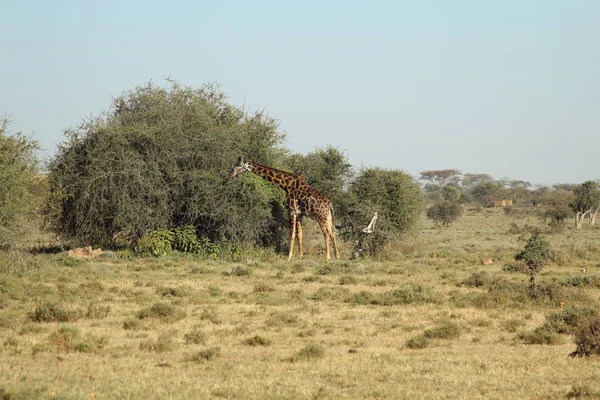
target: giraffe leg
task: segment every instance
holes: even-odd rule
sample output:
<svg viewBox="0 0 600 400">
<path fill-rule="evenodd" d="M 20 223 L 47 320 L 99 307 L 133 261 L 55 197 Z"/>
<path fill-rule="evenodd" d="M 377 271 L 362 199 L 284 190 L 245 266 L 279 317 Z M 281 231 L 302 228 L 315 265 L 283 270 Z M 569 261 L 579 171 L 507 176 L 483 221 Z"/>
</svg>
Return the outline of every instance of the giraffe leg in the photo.
<svg viewBox="0 0 600 400">
<path fill-rule="evenodd" d="M 297 219 L 296 224 L 298 240 L 299 248 L 299 257 L 303 257 L 303 238 L 302 221 L 302 217 L 298 215 Z"/>
<path fill-rule="evenodd" d="M 319 221 L 319 224 L 323 234 L 325 242 L 326 254 L 326 259 L 329 260 L 330 258 L 330 235 L 325 221 Z"/>
<path fill-rule="evenodd" d="M 332 227 L 330 227 L 331 231 L 330 230 L 330 235 L 332 240 L 335 254 L 336 259 L 339 259 L 339 253 L 336 240 L 336 233 L 334 228 Z"/>
<path fill-rule="evenodd" d="M 291 260 L 293 255 L 294 246 L 294 242 L 296 233 L 296 213 L 294 212 L 290 212 L 290 238 L 289 251 L 288 260 Z"/>
</svg>

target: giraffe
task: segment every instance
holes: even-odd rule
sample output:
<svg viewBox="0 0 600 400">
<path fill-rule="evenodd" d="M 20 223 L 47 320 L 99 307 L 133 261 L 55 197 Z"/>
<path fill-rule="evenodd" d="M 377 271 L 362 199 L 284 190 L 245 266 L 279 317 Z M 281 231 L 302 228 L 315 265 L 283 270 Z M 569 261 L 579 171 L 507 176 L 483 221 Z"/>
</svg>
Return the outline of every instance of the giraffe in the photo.
<svg viewBox="0 0 600 400">
<path fill-rule="evenodd" d="M 249 171 L 277 185 L 285 191 L 286 195 L 284 203 L 288 209 L 290 232 L 289 238 L 290 242 L 288 260 L 292 259 L 296 234 L 298 238 L 299 256 L 303 256 L 303 242 L 302 220 L 303 216 L 311 216 L 315 218 L 324 235 L 327 261 L 330 259 L 330 239 L 332 240 L 336 258 L 340 259 L 336 241 L 336 235 L 333 223 L 334 214 L 332 202 L 324 195 L 320 193 L 310 186 L 302 175 L 287 172 L 265 166 L 249 160 L 244 161 L 241 156 L 229 175 L 231 179 L 241 173 Z"/>
</svg>

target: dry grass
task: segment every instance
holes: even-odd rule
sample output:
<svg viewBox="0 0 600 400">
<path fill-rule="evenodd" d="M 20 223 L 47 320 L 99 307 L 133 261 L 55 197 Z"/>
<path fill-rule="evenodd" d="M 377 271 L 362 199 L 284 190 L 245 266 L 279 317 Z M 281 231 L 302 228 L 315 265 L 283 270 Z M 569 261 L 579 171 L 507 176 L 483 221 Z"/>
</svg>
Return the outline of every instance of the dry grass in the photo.
<svg viewBox="0 0 600 400">
<path fill-rule="evenodd" d="M 565 315 L 570 317 L 572 309 L 598 307 L 600 266 L 599 230 L 587 228 L 581 231 L 570 230 L 546 236 L 560 256 L 537 277 L 544 290 L 534 295 L 526 293 L 527 276 L 512 269 L 514 255 L 523 245 L 517 235 L 508 233 L 512 223 L 538 225 L 536 218 L 505 216 L 501 210 L 484 210 L 478 213 L 468 213 L 448 229 L 437 229 L 425 222 L 417 235 L 389 249 L 387 259 L 323 262 L 317 230 L 305 229 L 311 252 L 306 259 L 288 262 L 283 258 L 254 259 L 241 263 L 204 261 L 179 255 L 143 259 L 114 257 L 90 261 L 73 261 L 59 254 L 19 255 L 19 261 L 0 265 L 0 392 L 21 399 L 53 398 L 228 398 L 251 399 L 376 398 L 561 398 L 600 393 L 600 358 L 568 358 L 575 347 L 571 335 L 555 332 L 550 340 L 531 335 Z M 482 258 L 495 260 L 492 265 L 481 265 Z"/>
</svg>

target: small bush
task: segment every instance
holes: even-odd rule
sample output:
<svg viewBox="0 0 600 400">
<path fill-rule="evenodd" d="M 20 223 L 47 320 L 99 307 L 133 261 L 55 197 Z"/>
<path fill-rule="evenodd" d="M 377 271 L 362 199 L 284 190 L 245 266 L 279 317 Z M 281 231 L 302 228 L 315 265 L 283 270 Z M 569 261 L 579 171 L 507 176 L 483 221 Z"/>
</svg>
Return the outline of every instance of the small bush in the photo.
<svg viewBox="0 0 600 400">
<path fill-rule="evenodd" d="M 522 261 L 527 265 L 530 278 L 531 285 L 534 286 L 536 281 L 536 276 L 545 264 L 546 265 L 553 257 L 553 252 L 549 244 L 546 240 L 538 231 L 532 233 L 527 242 L 524 249 L 515 255 L 515 260 Z"/>
<path fill-rule="evenodd" d="M 291 362 L 308 361 L 324 357 L 325 351 L 323 347 L 317 344 L 312 344 L 301 349 L 292 356 L 285 359 L 285 361 Z"/>
<path fill-rule="evenodd" d="M 201 330 L 197 328 L 189 332 L 184 335 L 184 339 L 186 344 L 205 344 L 206 340 L 206 334 Z"/>
<path fill-rule="evenodd" d="M 549 330 L 543 327 L 538 327 L 534 331 L 524 332 L 520 333 L 518 337 L 522 342 L 526 344 L 541 345 L 559 345 L 565 343 L 565 338 L 559 334 L 555 332 Z"/>
<path fill-rule="evenodd" d="M 158 352 L 156 353 L 171 351 L 174 349 L 173 332 L 167 332 L 158 336 L 157 340 L 148 340 L 144 342 L 140 343 L 140 349 L 153 352 Z"/>
<path fill-rule="evenodd" d="M 443 226 L 447 227 L 453 222 L 457 220 L 462 214 L 462 207 L 459 203 L 448 201 L 441 202 L 437 202 L 428 208 L 426 213 L 427 217 L 434 222 L 436 226 Z"/>
<path fill-rule="evenodd" d="M 167 255 L 172 249 L 174 237 L 174 232 L 169 229 L 152 230 L 148 235 L 146 235 L 139 239 L 137 246 L 137 249 L 140 254 L 144 256 L 151 256 L 158 257 Z"/>
<path fill-rule="evenodd" d="M 566 399 L 575 399 L 596 398 L 600 398 L 600 392 L 596 391 L 585 385 L 573 385 L 570 391 L 566 395 Z"/>
<path fill-rule="evenodd" d="M 591 321 L 598 315 L 598 310 L 586 306 L 570 305 L 559 311 L 548 315 L 543 326 L 547 330 L 562 334 L 574 334 Z"/>
<path fill-rule="evenodd" d="M 272 340 L 259 335 L 255 335 L 255 336 L 247 338 L 244 342 L 246 344 L 252 346 L 269 346 L 272 344 Z"/>
<path fill-rule="evenodd" d="M 358 279 L 352 276 L 342 276 L 341 278 L 340 276 L 339 283 L 341 285 L 354 285 L 358 283 Z"/>
<path fill-rule="evenodd" d="M 343 262 L 331 262 L 333 263 L 328 263 L 324 265 L 317 269 L 316 274 L 319 275 L 325 275 L 346 274 L 356 273 L 356 268 L 349 263 Z"/>
<path fill-rule="evenodd" d="M 266 283 L 262 282 L 263 283 L 259 283 L 254 286 L 253 291 L 255 293 L 263 293 L 270 292 L 274 291 L 274 288 L 270 285 Z"/>
<path fill-rule="evenodd" d="M 111 309 L 112 308 L 108 305 L 103 306 L 98 304 L 94 302 L 93 302 L 88 305 L 88 308 L 86 314 L 85 313 L 86 318 L 97 319 L 102 319 L 107 317 Z"/>
<path fill-rule="evenodd" d="M 195 228 L 191 225 L 187 225 L 180 227 L 173 229 L 173 248 L 178 251 L 190 253 L 197 253 L 201 251 L 201 246 L 197 236 Z"/>
<path fill-rule="evenodd" d="M 422 349 L 430 345 L 431 344 L 431 340 L 423 335 L 419 335 L 409 339 L 405 342 L 406 347 L 410 348 L 411 349 Z"/>
<path fill-rule="evenodd" d="M 423 332 L 423 336 L 429 339 L 441 339 L 450 340 L 458 338 L 462 332 L 462 328 L 458 324 L 450 322 L 446 322 L 434 328 L 428 329 Z"/>
<path fill-rule="evenodd" d="M 474 273 L 468 278 L 461 282 L 461 285 L 466 286 L 472 287 L 476 287 L 489 286 L 498 282 L 500 280 L 497 278 L 492 276 L 489 272 L 485 271 L 479 271 Z"/>
<path fill-rule="evenodd" d="M 579 356 L 579 357 L 595 355 L 600 355 L 600 316 L 599 316 L 582 325 L 575 334 L 575 343 L 577 346 L 576 350 L 570 356 Z"/>
<path fill-rule="evenodd" d="M 283 312 L 274 312 L 267 319 L 265 323 L 268 326 L 273 326 L 292 325 L 297 324 L 300 320 L 298 316 L 294 314 Z"/>
<path fill-rule="evenodd" d="M 183 297 L 188 295 L 189 294 L 189 290 L 188 288 L 180 287 L 176 288 L 172 287 L 158 286 L 156 289 L 157 294 L 158 294 L 164 297 Z"/>
<path fill-rule="evenodd" d="M 309 299 L 317 301 L 330 300 L 341 300 L 347 298 L 350 292 L 347 288 L 343 288 L 338 286 L 321 286 Z"/>
<path fill-rule="evenodd" d="M 152 318 L 156 318 L 164 322 L 171 323 L 182 319 L 186 317 L 186 313 L 182 310 L 177 307 L 167 303 L 156 303 L 148 308 L 141 310 L 138 314 L 138 319 Z"/>
<path fill-rule="evenodd" d="M 429 287 L 418 284 L 410 283 L 396 289 L 376 294 L 364 291 L 362 291 L 348 299 L 348 301 L 357 304 L 369 304 L 386 306 L 431 303 L 435 303 L 440 301 Z"/>
<path fill-rule="evenodd" d="M 37 306 L 34 311 L 28 314 L 28 320 L 35 322 L 73 322 L 79 318 L 79 313 L 75 311 L 65 309 L 51 303 L 48 303 Z"/>
<path fill-rule="evenodd" d="M 510 319 L 503 322 L 502 326 L 506 331 L 511 332 L 516 332 L 518 328 L 522 326 L 523 325 L 523 321 L 516 319 Z"/>
<path fill-rule="evenodd" d="M 210 361 L 214 359 L 220 355 L 220 348 L 216 347 L 212 347 L 198 352 L 186 358 L 187 361 L 194 362 L 205 362 Z"/>
<path fill-rule="evenodd" d="M 141 329 L 143 325 L 141 321 L 139 319 L 135 319 L 131 318 L 124 321 L 123 325 L 123 329 L 128 330 L 137 330 Z"/>
<path fill-rule="evenodd" d="M 564 286 L 583 287 L 596 287 L 596 288 L 600 287 L 600 276 L 574 276 L 567 278 L 563 284 Z"/>
<path fill-rule="evenodd" d="M 251 270 L 241 265 L 234 267 L 230 272 L 225 271 L 223 274 L 225 276 L 236 276 L 241 277 L 250 276 L 251 274 Z"/>
</svg>

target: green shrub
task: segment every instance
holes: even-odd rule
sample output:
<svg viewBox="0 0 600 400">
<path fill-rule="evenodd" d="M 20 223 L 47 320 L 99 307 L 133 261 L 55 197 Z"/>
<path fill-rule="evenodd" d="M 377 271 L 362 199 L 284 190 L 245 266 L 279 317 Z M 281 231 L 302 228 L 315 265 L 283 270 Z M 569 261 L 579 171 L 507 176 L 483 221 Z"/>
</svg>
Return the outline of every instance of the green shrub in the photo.
<svg viewBox="0 0 600 400">
<path fill-rule="evenodd" d="M 175 228 L 173 231 L 174 235 L 173 240 L 173 248 L 178 251 L 189 253 L 197 253 L 201 251 L 201 246 L 197 236 L 194 226 L 190 225 L 186 225 L 184 226 Z"/>
<path fill-rule="evenodd" d="M 518 337 L 523 343 L 527 344 L 550 345 L 559 345 L 565 343 L 565 338 L 559 334 L 555 332 L 549 330 L 544 327 L 539 327 L 532 331 L 520 333 Z"/>
<path fill-rule="evenodd" d="M 152 230 L 148 235 L 143 236 L 138 242 L 138 252 L 144 256 L 153 256 L 158 257 L 167 255 L 172 249 L 174 234 L 172 230 L 166 229 Z"/>
<path fill-rule="evenodd" d="M 196 362 L 205 362 L 210 361 L 214 359 L 220 355 L 220 348 L 216 347 L 212 347 L 198 352 L 186 358 L 187 361 Z"/>
<path fill-rule="evenodd" d="M 155 318 L 160 320 L 163 322 L 171 323 L 182 319 L 186 317 L 186 313 L 182 310 L 177 307 L 167 303 L 156 303 L 148 308 L 141 310 L 138 314 L 138 319 Z"/>
<path fill-rule="evenodd" d="M 445 226 L 449 226 L 452 222 L 456 221 L 462 214 L 462 207 L 459 203 L 447 201 L 442 202 L 438 202 L 434 204 L 428 208 L 426 213 L 427 217 L 431 220 L 437 225 Z"/>
<path fill-rule="evenodd" d="M 0 117 L 0 188 L 0 247 L 21 244 L 27 236 L 31 221 L 36 219 L 46 187 L 46 180 L 38 174 L 38 163 L 35 152 L 39 149 L 38 143 L 34 140 L 26 137 L 20 133 L 10 134 L 8 130 L 9 121 L 5 118 Z"/>
<path fill-rule="evenodd" d="M 458 338 L 462 332 L 462 328 L 458 324 L 451 322 L 445 322 L 440 325 L 434 328 L 428 329 L 423 332 L 423 336 L 429 339 L 441 339 L 450 340 Z"/>
<path fill-rule="evenodd" d="M 346 240 L 353 243 L 361 240 L 363 244 L 363 254 L 372 256 L 385 254 L 387 244 L 414 229 L 424 207 L 424 196 L 420 187 L 410 175 L 398 170 L 387 170 L 379 168 L 370 168 L 362 170 L 350 184 L 344 200 L 344 206 L 336 214 L 342 226 L 340 232 L 342 237 Z M 374 233 L 366 235 L 362 231 L 372 219 L 374 212 L 379 213 Z"/>
<path fill-rule="evenodd" d="M 543 327 L 547 330 L 562 334 L 573 334 L 581 329 L 584 325 L 588 324 L 598 315 L 598 311 L 594 308 L 586 306 L 574 305 L 569 305 L 557 312 L 552 313 L 547 316 Z"/>
<path fill-rule="evenodd" d="M 596 317 L 581 325 L 575 334 L 575 343 L 577 346 L 576 350 L 570 356 L 577 356 L 581 357 L 585 356 L 600 355 L 600 316 L 596 316 Z"/>
<path fill-rule="evenodd" d="M 272 344 L 272 340 L 264 337 L 260 335 L 255 335 L 255 336 L 247 338 L 244 342 L 246 344 L 252 346 L 269 346 Z"/>
<path fill-rule="evenodd" d="M 422 349 L 430 345 L 431 344 L 431 340 L 423 335 L 418 335 L 416 336 L 408 339 L 405 343 L 406 347 L 410 348 L 411 349 Z"/>
<path fill-rule="evenodd" d="M 321 358 L 324 356 L 325 352 L 324 348 L 317 344 L 312 344 L 301 349 L 292 356 L 285 359 L 285 361 L 292 362 L 308 361 Z"/>
<path fill-rule="evenodd" d="M 553 252 L 549 244 L 546 240 L 540 233 L 536 231 L 528 239 L 524 249 L 515 255 L 515 259 L 518 261 L 523 261 L 527 265 L 530 278 L 531 285 L 535 286 L 537 273 L 553 258 Z"/>
<path fill-rule="evenodd" d="M 206 335 L 203 331 L 198 328 L 195 328 L 195 329 L 189 332 L 184 335 L 184 339 L 186 344 L 205 344 L 206 340 Z"/>
<path fill-rule="evenodd" d="M 369 304 L 386 306 L 431 303 L 435 303 L 439 301 L 439 299 L 429 287 L 418 284 L 411 283 L 392 290 L 376 294 L 366 291 L 362 291 L 350 297 L 347 301 L 357 304 Z"/>
<path fill-rule="evenodd" d="M 173 339 L 173 332 L 167 332 L 158 336 L 157 340 L 148 340 L 140 343 L 140 349 L 152 352 L 158 353 L 172 351 L 175 346 Z"/>
<path fill-rule="evenodd" d="M 79 312 L 72 310 L 68 310 L 60 307 L 52 303 L 46 303 L 36 307 L 34 311 L 28 314 L 28 320 L 35 322 L 71 322 L 77 320 L 79 317 Z"/>
<path fill-rule="evenodd" d="M 103 244 L 114 243 L 119 233 L 139 239 L 146 231 L 163 227 L 194 226 L 199 236 L 208 236 L 214 243 L 226 239 L 244 243 L 262 243 L 269 240 L 282 240 L 281 236 L 270 235 L 273 220 L 278 227 L 285 222 L 275 220 L 272 203 L 282 203 L 283 197 L 273 185 L 251 176 L 224 184 L 224 175 L 240 154 L 276 167 L 284 159 L 284 151 L 280 146 L 285 136 L 277 130 L 278 122 L 263 112 L 248 113 L 244 108 L 230 105 L 217 85 L 205 85 L 199 88 L 188 87 L 170 80 L 166 87 L 149 83 L 116 96 L 108 111 L 97 118 L 87 119 L 77 127 L 66 132 L 66 139 L 48 166 L 52 203 L 56 210 L 51 221 L 55 231 L 65 238 L 82 242 Z"/>
</svg>

